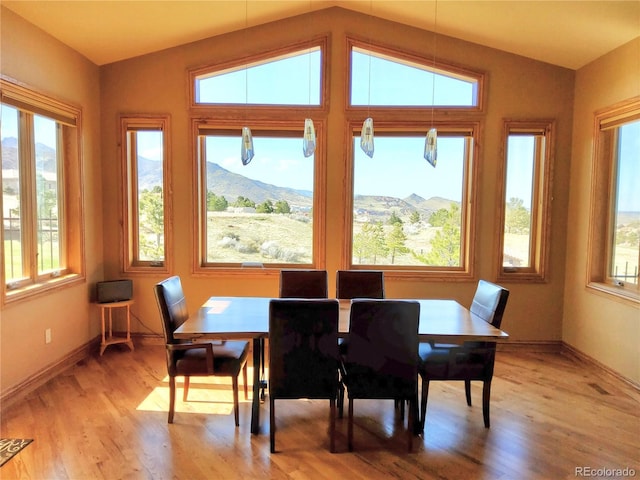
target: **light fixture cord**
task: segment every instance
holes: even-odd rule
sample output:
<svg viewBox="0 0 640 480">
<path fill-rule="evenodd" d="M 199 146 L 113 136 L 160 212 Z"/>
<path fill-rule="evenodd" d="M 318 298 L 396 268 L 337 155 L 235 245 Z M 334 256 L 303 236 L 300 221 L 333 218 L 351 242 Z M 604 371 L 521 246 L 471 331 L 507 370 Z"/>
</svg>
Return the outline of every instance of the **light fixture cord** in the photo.
<svg viewBox="0 0 640 480">
<path fill-rule="evenodd" d="M 433 78 L 432 83 L 432 100 L 431 123 L 431 129 L 434 125 L 435 98 L 436 69 L 436 56 L 437 34 L 437 0 L 435 0 L 434 13 L 434 29 L 433 52 L 433 69 L 432 74 Z"/>
</svg>

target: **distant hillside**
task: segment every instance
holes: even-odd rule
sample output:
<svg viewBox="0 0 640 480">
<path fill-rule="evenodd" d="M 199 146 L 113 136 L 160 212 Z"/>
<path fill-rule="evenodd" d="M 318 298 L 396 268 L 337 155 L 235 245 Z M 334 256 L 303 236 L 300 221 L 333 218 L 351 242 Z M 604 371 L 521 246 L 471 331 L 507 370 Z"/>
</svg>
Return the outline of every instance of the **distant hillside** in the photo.
<svg viewBox="0 0 640 480">
<path fill-rule="evenodd" d="M 214 163 L 208 163 L 207 188 L 219 196 L 224 196 L 231 204 L 240 196 L 246 197 L 257 203 L 261 203 L 267 200 L 286 200 L 292 207 L 305 208 L 312 208 L 312 192 L 281 187 L 254 180 L 229 171 Z M 357 215 L 363 215 L 373 220 L 385 221 L 393 212 L 404 218 L 417 210 L 425 220 L 432 213 L 442 208 L 448 209 L 451 203 L 458 203 L 439 197 L 426 199 L 414 194 L 403 199 L 387 196 L 356 195 L 354 199 L 354 209 Z M 138 160 L 139 188 L 150 190 L 162 183 L 161 172 L 156 161 L 141 157 Z M 17 169 L 17 139 L 7 138 L 2 141 L 2 169 Z M 45 171 L 55 171 L 55 151 L 45 145 L 37 144 L 37 156 L 46 159 L 44 166 Z"/>
<path fill-rule="evenodd" d="M 2 140 L 2 169 L 18 169 L 18 164 L 17 156 L 18 154 L 18 143 L 16 137 L 7 137 Z M 41 143 L 36 143 L 36 157 L 40 160 L 38 166 L 47 172 L 56 172 L 55 149 Z"/>
<path fill-rule="evenodd" d="M 416 194 L 412 194 L 404 199 L 400 199 L 396 197 L 363 195 L 356 195 L 354 198 L 354 209 L 357 215 L 365 215 L 374 220 L 384 221 L 394 212 L 401 217 L 407 216 L 411 215 L 414 211 L 418 211 L 424 219 L 428 219 L 430 215 L 441 208 L 448 209 L 452 203 L 458 203 L 451 200 L 444 199 L 439 197 L 433 197 L 429 199 L 425 199 Z"/>
</svg>

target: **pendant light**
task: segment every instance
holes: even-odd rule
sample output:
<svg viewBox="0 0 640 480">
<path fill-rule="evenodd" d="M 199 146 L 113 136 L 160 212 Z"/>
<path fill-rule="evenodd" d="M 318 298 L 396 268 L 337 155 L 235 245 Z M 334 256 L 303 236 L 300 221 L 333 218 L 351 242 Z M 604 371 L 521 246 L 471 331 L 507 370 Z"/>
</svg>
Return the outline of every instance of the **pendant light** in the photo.
<svg viewBox="0 0 640 480">
<path fill-rule="evenodd" d="M 303 146 L 303 152 L 305 157 L 309 157 L 313 155 L 315 151 L 316 147 L 316 140 L 315 129 L 313 121 L 311 118 L 306 118 L 304 123 Z"/>
<path fill-rule="evenodd" d="M 246 127 L 242 127 L 242 135 L 241 156 L 242 164 L 246 166 L 249 164 L 254 156 L 254 150 L 252 134 L 250 128 L 245 126 Z"/>
<path fill-rule="evenodd" d="M 368 79 L 368 117 L 364 120 L 361 132 L 361 139 L 360 146 L 364 153 L 371 158 L 373 158 L 374 152 L 374 136 L 373 119 L 369 116 L 369 112 L 371 100 L 371 53 L 369 50 Z M 370 16 L 372 16 L 372 3 L 370 0 Z"/>
<path fill-rule="evenodd" d="M 374 153 L 374 136 L 373 119 L 369 116 L 363 123 L 361 134 L 361 140 L 360 145 L 365 154 L 372 158 Z"/>
<path fill-rule="evenodd" d="M 244 166 L 248 165 L 254 157 L 254 150 L 252 134 L 250 129 L 247 125 L 242 127 L 241 159 Z M 248 106 L 248 67 L 245 63 L 245 105 Z M 248 29 L 248 0 L 245 0 L 245 29 Z M 247 110 L 245 107 L 245 113 Z"/>
<path fill-rule="evenodd" d="M 436 75 L 435 71 L 436 61 L 437 26 L 437 0 L 435 0 L 434 15 L 434 30 L 433 53 L 433 70 L 432 93 L 431 122 L 431 127 L 427 133 L 425 140 L 424 157 L 435 169 L 437 161 L 437 130 L 434 125 L 435 95 L 435 89 Z"/>
</svg>

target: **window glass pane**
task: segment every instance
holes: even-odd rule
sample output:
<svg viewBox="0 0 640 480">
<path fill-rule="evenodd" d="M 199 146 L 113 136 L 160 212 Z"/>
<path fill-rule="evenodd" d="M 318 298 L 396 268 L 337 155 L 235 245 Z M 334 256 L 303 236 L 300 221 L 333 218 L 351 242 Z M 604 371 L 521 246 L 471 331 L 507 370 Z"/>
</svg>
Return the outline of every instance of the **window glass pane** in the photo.
<svg viewBox="0 0 640 480">
<path fill-rule="evenodd" d="M 206 137 L 205 147 L 206 165 L 206 263 L 233 263 L 254 262 L 282 264 L 311 264 L 313 260 L 313 223 L 314 157 L 304 158 L 302 150 L 301 131 L 293 137 L 274 137 L 262 136 L 254 132 L 253 137 L 256 155 L 248 166 L 243 166 L 240 159 L 240 133 L 236 136 L 212 135 Z"/>
<path fill-rule="evenodd" d="M 2 149 L 2 183 L 3 205 L 4 265 L 6 282 L 24 278 L 22 241 L 20 179 L 21 171 L 19 159 L 19 113 L 17 109 L 2 104 L 0 124 L 0 133 Z"/>
<path fill-rule="evenodd" d="M 461 231 L 462 227 L 461 206 L 463 201 L 465 164 L 470 150 L 467 146 L 469 138 L 460 136 L 441 136 L 438 140 L 438 165 L 434 170 L 422 157 L 424 146 L 424 135 L 394 137 L 377 134 L 375 141 L 375 154 L 373 158 L 366 156 L 359 147 L 360 137 L 354 138 L 354 178 L 352 259 L 353 265 L 382 265 L 456 267 L 461 266 Z"/>
<path fill-rule="evenodd" d="M 610 264 L 610 274 L 615 280 L 625 283 L 638 284 L 638 266 L 640 255 L 640 191 L 638 187 L 640 183 L 640 120 L 621 126 L 618 130 L 618 146 L 616 158 L 617 164 L 617 174 L 615 184 L 615 205 L 613 213 L 614 236 L 612 248 L 612 256 Z"/>
<path fill-rule="evenodd" d="M 164 251 L 164 218 L 163 165 L 163 132 L 156 130 L 141 130 L 130 133 L 136 136 L 135 147 L 136 164 L 135 180 L 137 184 L 137 211 L 138 261 L 163 261 L 165 256 Z"/>
<path fill-rule="evenodd" d="M 400 59 L 393 59 L 385 58 L 381 55 L 367 50 L 353 48 L 351 62 L 351 105 L 358 106 L 372 105 L 391 106 L 477 106 L 477 81 L 473 79 L 464 80 L 436 72 L 426 66 L 406 62 Z"/>
<path fill-rule="evenodd" d="M 530 253 L 531 249 L 533 185 L 535 168 L 536 140 L 536 135 L 509 135 L 507 143 L 505 211 L 503 265 L 505 267 L 531 267 Z"/>
<path fill-rule="evenodd" d="M 61 261 L 59 231 L 59 216 L 58 169 L 59 155 L 57 141 L 57 126 L 55 121 L 49 118 L 35 115 L 34 122 L 35 164 L 36 186 L 36 207 L 37 229 L 38 274 L 60 268 Z"/>
<path fill-rule="evenodd" d="M 321 49 L 318 47 L 278 58 L 273 58 L 263 62 L 247 66 L 243 66 L 217 73 L 200 75 L 195 81 L 196 103 L 230 104 L 228 103 L 245 104 L 286 105 L 320 105 Z"/>
</svg>

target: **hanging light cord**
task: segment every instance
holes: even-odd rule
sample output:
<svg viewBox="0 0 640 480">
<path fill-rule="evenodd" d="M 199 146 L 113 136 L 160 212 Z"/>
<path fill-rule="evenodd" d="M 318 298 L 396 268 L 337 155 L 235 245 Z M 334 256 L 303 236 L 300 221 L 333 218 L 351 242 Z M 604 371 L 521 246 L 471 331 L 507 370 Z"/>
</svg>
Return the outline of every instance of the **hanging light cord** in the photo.
<svg viewBox="0 0 640 480">
<path fill-rule="evenodd" d="M 433 69 L 432 76 L 433 74 L 432 87 L 432 101 L 431 124 L 432 129 L 434 125 L 435 98 L 436 69 L 436 56 L 437 34 L 437 0 L 435 0 L 434 15 L 434 30 L 433 53 Z"/>
</svg>

